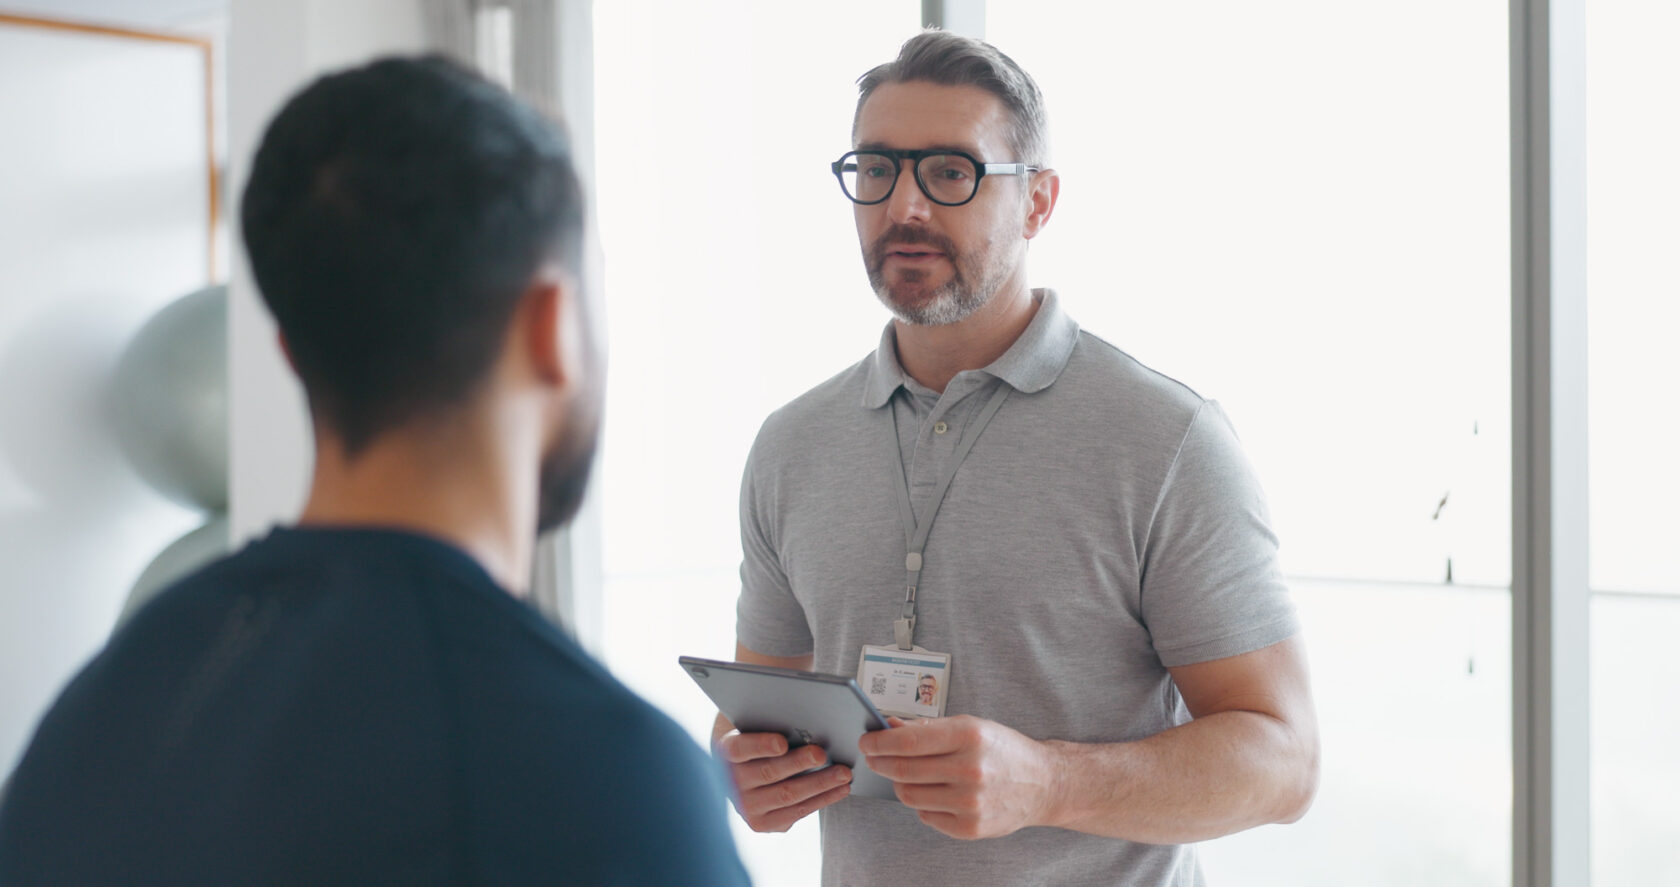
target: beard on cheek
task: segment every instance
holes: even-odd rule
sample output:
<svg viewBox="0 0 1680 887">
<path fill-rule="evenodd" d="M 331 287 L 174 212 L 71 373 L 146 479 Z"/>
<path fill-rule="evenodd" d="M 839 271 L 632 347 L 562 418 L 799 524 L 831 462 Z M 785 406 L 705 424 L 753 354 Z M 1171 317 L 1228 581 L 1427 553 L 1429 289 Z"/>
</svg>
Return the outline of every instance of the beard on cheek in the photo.
<svg viewBox="0 0 1680 887">
<path fill-rule="evenodd" d="M 576 515 L 584 499 L 598 447 L 601 421 L 601 391 L 597 388 L 579 398 L 565 410 L 563 429 L 559 439 L 543 459 L 539 475 L 537 531 L 540 535 L 567 523 Z"/>
<path fill-rule="evenodd" d="M 558 528 L 571 520 L 580 508 L 585 495 L 593 464 L 596 447 L 592 442 L 582 452 L 557 450 L 544 461 L 540 475 L 537 530 L 539 534 Z"/>
<path fill-rule="evenodd" d="M 1012 231 L 1006 222 L 1000 222 L 973 252 L 960 251 L 948 237 L 916 226 L 894 224 L 864 250 L 867 278 L 881 302 L 899 321 L 916 326 L 948 325 L 962 321 L 987 304 L 1018 268 L 1021 254 L 1009 246 Z M 942 254 L 950 266 L 950 279 L 933 286 L 934 273 L 924 268 L 900 268 L 889 281 L 884 266 L 890 252 L 919 245 Z"/>
<path fill-rule="evenodd" d="M 940 234 L 913 226 L 894 224 L 865 250 L 866 273 L 872 288 L 885 306 L 901 321 L 914 325 L 942 325 L 963 319 L 984 303 L 984 298 L 975 303 L 965 275 L 965 260 L 952 241 Z M 923 268 L 906 268 L 898 270 L 890 282 L 884 269 L 889 253 L 902 248 L 924 246 L 943 255 L 951 267 L 951 278 L 944 283 L 930 289 L 933 273 Z"/>
</svg>

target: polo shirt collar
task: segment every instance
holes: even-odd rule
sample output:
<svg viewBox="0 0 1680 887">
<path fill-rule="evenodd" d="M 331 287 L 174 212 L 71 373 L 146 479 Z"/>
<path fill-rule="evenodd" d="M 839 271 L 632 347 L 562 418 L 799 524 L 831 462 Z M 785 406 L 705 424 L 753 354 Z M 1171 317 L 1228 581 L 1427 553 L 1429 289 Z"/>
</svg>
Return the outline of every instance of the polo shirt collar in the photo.
<svg viewBox="0 0 1680 887">
<path fill-rule="evenodd" d="M 1003 380 L 1020 392 L 1034 393 L 1049 387 L 1065 367 L 1078 340 L 1079 326 L 1062 309 L 1054 289 L 1034 289 L 1034 296 L 1040 300 L 1039 308 L 1030 324 L 1007 351 L 981 371 Z M 911 381 L 898 360 L 893 322 L 889 322 L 884 329 L 878 346 L 868 363 L 862 406 L 872 409 L 886 405 L 898 389 Z"/>
</svg>

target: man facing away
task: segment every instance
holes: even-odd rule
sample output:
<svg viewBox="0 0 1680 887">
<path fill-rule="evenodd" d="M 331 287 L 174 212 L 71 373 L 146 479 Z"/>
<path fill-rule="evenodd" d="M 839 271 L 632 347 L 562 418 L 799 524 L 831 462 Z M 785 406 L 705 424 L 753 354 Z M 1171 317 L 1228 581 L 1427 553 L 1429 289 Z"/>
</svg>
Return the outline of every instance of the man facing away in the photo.
<svg viewBox="0 0 1680 887">
<path fill-rule="evenodd" d="M 70 685 L 40 725 L 0 810 L 0 882 L 7 884 L 746 884 L 722 816 L 724 792 L 713 763 L 674 723 L 636 698 L 523 601 L 536 533 L 569 520 L 582 497 L 600 422 L 603 363 L 578 275 L 586 214 L 567 146 L 556 127 L 497 87 L 441 59 L 389 59 L 320 79 L 289 101 L 263 137 L 242 202 L 243 231 L 254 274 L 310 401 L 317 453 L 312 486 L 301 519 L 186 579 L 138 614 Z"/>
<path fill-rule="evenodd" d="M 1316 789 L 1318 743 L 1304 655 L 1259 488 L 1219 407 L 1077 327 L 1052 292 L 1026 287 L 1026 246 L 1049 221 L 1060 187 L 1048 165 L 1041 94 L 1015 62 L 983 42 L 930 30 L 907 41 L 896 60 L 861 77 L 853 149 L 833 165 L 854 212 L 869 282 L 894 316 L 873 355 L 775 412 L 760 431 L 745 472 L 741 503 L 743 550 L 737 655 L 742 661 L 852 675 L 885 712 L 917 716 L 861 740 L 867 767 L 894 781 L 898 802 L 850 796 L 846 767 L 806 772 L 824 758 L 813 746 L 793 750 L 776 734 L 740 734 L 720 717 L 714 743 L 738 787 L 740 812 L 754 829 L 773 832 L 821 809 L 824 883 L 1174 885 L 1203 881 L 1189 843 L 1303 815 Z M 889 678 L 909 666 L 937 676 L 933 695 Z"/>
</svg>

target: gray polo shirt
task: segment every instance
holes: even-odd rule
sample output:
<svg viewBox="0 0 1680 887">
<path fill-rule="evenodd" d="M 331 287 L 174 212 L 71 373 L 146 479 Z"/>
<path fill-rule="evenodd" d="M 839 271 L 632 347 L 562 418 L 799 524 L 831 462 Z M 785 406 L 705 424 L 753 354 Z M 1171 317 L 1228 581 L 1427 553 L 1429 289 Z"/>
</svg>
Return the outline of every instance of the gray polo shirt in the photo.
<svg viewBox="0 0 1680 887">
<path fill-rule="evenodd" d="M 1051 291 L 1037 291 L 1041 305 L 1026 331 L 1005 354 L 985 369 L 961 373 L 939 394 L 920 386 L 900 368 L 890 323 L 873 355 L 771 414 L 761 429 L 746 466 L 741 502 L 743 551 L 737 637 L 749 649 L 772 656 L 812 655 L 817 671 L 854 675 L 863 644 L 890 644 L 904 594 L 905 541 L 892 471 L 905 470 L 917 519 L 925 521 L 933 489 L 967 427 L 999 384 L 1014 388 L 957 472 L 929 536 L 920 583 L 916 644 L 953 655 L 946 712 L 989 718 L 1035 738 L 1107 743 L 1142 739 L 1190 719 L 1166 668 L 1232 656 L 1284 641 L 1297 630 L 1261 491 L 1227 420 L 1215 404 L 1076 326 Z M 1051 828 L 1029 828 L 999 839 L 964 843 L 937 833 L 896 802 L 850 797 L 822 813 L 824 884 L 1009 885 L 1050 884 L 1193 885 L 1202 881 L 1189 847 L 1139 844 Z M 898 447 L 893 446 L 889 409 L 897 413 Z"/>
</svg>

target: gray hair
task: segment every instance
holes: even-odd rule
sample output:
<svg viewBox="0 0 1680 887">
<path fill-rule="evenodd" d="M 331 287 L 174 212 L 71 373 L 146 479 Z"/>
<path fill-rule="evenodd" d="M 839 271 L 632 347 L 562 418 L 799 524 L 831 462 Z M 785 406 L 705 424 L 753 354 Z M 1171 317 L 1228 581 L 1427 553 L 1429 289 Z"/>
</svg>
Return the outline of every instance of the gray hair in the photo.
<svg viewBox="0 0 1680 887">
<path fill-rule="evenodd" d="M 858 78 L 859 96 L 853 123 L 854 136 L 864 103 L 880 85 L 920 81 L 949 86 L 976 86 L 1000 98 L 1014 121 L 1007 139 L 1016 156 L 1008 160 L 1046 168 L 1049 161 L 1049 137 L 1042 96 L 1035 82 L 1016 62 L 989 43 L 929 27 L 904 43 L 895 60 L 875 67 Z"/>
</svg>

